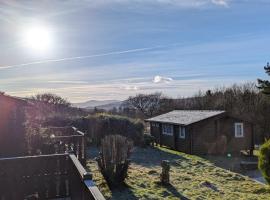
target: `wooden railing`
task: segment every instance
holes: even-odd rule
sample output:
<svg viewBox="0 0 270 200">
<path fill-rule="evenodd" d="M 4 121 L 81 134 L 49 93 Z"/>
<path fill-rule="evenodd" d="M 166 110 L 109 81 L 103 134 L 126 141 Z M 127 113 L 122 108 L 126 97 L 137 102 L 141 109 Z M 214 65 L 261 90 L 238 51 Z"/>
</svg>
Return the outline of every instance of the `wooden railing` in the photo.
<svg viewBox="0 0 270 200">
<path fill-rule="evenodd" d="M 50 137 L 53 142 L 55 145 L 55 153 L 74 153 L 80 162 L 84 165 L 85 165 L 86 158 L 85 139 L 85 134 L 74 127 L 50 127 L 46 129 L 48 129 L 50 133 Z"/>
<path fill-rule="evenodd" d="M 32 156 L 8 158 L 0 159 L 0 200 L 38 199 L 50 199 L 65 198 L 83 200 L 89 199 L 92 200 L 104 200 L 103 196 L 93 182 L 91 174 L 86 171 L 78 160 L 74 154 L 54 154 L 50 155 Z"/>
</svg>

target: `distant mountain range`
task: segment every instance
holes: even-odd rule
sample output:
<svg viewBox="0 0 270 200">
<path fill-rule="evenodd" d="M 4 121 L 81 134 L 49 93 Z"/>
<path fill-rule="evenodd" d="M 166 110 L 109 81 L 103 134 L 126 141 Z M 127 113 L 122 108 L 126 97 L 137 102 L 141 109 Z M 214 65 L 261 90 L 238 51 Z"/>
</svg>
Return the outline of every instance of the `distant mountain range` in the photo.
<svg viewBox="0 0 270 200">
<path fill-rule="evenodd" d="M 113 109 L 114 107 L 119 108 L 123 102 L 124 101 L 112 100 L 100 100 L 102 101 L 96 100 L 89 100 L 89 101 L 78 103 L 74 103 L 73 106 L 77 107 L 91 110 L 92 109 L 96 108 L 100 109 L 109 110 Z"/>
</svg>

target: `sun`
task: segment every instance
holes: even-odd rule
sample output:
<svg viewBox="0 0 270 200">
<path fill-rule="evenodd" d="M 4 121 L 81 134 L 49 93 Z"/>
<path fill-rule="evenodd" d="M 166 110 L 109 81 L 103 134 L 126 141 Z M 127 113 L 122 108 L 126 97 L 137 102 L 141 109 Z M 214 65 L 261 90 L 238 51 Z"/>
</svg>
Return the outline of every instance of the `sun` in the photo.
<svg viewBox="0 0 270 200">
<path fill-rule="evenodd" d="M 26 47 L 31 49 L 34 51 L 45 52 L 49 50 L 52 46 L 53 42 L 52 41 L 52 36 L 51 32 L 49 28 L 45 26 L 32 26 L 27 28 L 26 28 L 22 36 L 23 36 L 24 44 Z"/>
</svg>

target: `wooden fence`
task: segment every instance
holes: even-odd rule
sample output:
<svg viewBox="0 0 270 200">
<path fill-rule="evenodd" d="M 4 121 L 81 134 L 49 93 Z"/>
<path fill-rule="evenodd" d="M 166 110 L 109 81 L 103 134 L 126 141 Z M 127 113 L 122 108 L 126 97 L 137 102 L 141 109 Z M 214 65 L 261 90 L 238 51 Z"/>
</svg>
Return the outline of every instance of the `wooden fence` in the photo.
<svg viewBox="0 0 270 200">
<path fill-rule="evenodd" d="M 49 199 L 66 198 L 78 200 L 84 200 L 88 199 L 93 200 L 105 200 L 103 196 L 93 182 L 91 174 L 87 172 L 78 160 L 74 154 L 54 154 L 52 155 L 30 156 L 24 157 L 4 158 L 0 160 L 0 200 L 37 199 Z"/>
<path fill-rule="evenodd" d="M 50 137 L 54 144 L 55 148 L 55 153 L 74 153 L 74 154 L 83 165 L 85 165 L 86 157 L 85 138 L 85 134 L 74 127 L 50 127 L 46 129 L 48 129 L 50 133 Z"/>
</svg>

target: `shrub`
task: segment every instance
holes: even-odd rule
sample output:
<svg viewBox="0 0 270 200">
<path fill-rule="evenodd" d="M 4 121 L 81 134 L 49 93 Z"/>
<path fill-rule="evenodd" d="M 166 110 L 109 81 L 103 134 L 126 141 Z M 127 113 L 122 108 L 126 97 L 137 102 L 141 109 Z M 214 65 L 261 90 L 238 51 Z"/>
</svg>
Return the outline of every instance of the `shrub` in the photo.
<svg viewBox="0 0 270 200">
<path fill-rule="evenodd" d="M 149 145 L 154 146 L 155 138 L 155 137 L 149 134 L 144 134 L 144 146 L 151 146 Z"/>
<path fill-rule="evenodd" d="M 259 161 L 258 166 L 260 170 L 261 171 L 263 176 L 268 183 L 269 185 L 270 183 L 270 140 L 269 140 L 261 146 L 259 154 Z"/>
<path fill-rule="evenodd" d="M 101 139 L 108 135 L 113 135 L 118 134 L 126 137 L 130 139 L 134 142 L 135 145 L 142 145 L 144 140 L 143 139 L 143 135 L 144 127 L 143 123 L 139 120 L 135 120 L 130 118 L 117 115 L 113 115 L 101 113 L 101 114 L 90 115 L 82 121 L 88 125 L 81 125 L 84 127 L 88 127 L 86 131 L 91 139 L 95 144 L 99 145 L 101 141 Z"/>
<path fill-rule="evenodd" d="M 105 179 L 110 187 L 114 187 L 123 184 L 124 181 L 127 176 L 128 169 L 130 162 L 129 158 L 131 153 L 132 147 L 133 146 L 131 141 L 125 137 L 124 137 L 120 135 L 110 135 L 101 140 L 100 155 L 97 159 L 99 168 Z"/>
</svg>

